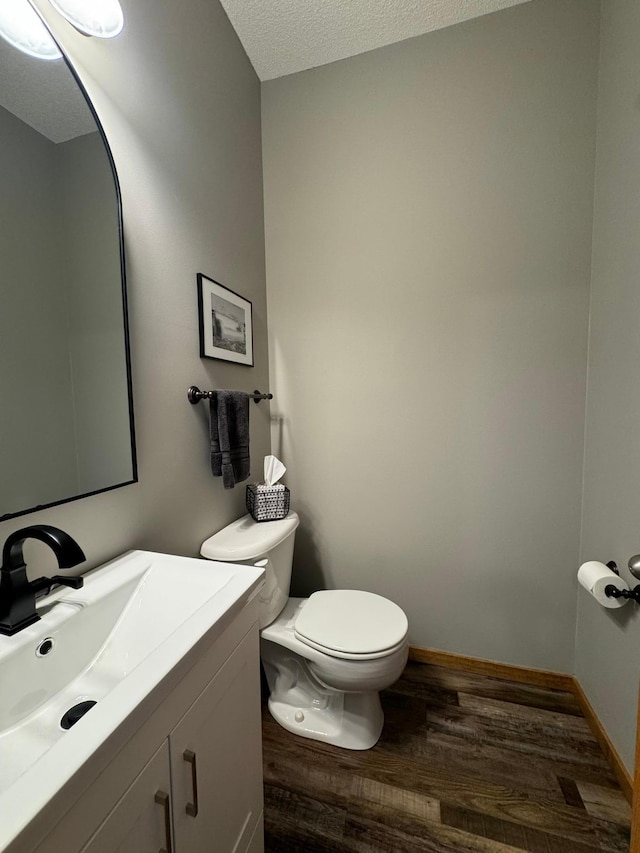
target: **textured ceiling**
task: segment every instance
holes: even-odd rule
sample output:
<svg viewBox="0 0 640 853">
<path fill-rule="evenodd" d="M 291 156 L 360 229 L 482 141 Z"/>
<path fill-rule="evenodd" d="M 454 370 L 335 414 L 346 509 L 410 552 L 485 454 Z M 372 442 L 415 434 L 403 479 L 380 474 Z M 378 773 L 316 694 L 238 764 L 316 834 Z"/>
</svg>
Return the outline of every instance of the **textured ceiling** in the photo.
<svg viewBox="0 0 640 853">
<path fill-rule="evenodd" d="M 55 143 L 63 142 L 81 135 L 96 131 L 96 124 L 83 96 L 71 73 L 63 61 L 48 62 L 37 60 L 22 53 L 0 39 L 0 105 Z"/>
<path fill-rule="evenodd" d="M 260 79 L 267 80 L 325 64 L 522 3 L 529 0 L 221 0 L 224 7 Z"/>
</svg>

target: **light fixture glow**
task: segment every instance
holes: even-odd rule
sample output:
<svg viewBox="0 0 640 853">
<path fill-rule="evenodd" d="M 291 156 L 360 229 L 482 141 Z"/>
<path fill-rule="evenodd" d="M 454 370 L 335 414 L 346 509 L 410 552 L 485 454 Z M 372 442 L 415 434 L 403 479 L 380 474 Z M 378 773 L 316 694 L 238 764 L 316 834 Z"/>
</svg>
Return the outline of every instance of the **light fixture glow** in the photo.
<svg viewBox="0 0 640 853">
<path fill-rule="evenodd" d="M 124 24 L 124 17 L 119 0 L 50 0 L 51 5 L 70 23 L 78 30 L 86 35 L 102 38 L 111 38 L 118 35 L 122 31 Z"/>
<path fill-rule="evenodd" d="M 0 36 L 13 46 L 32 57 L 51 61 L 61 59 L 62 55 L 58 47 L 38 15 L 26 0 L 0 0 Z"/>
</svg>

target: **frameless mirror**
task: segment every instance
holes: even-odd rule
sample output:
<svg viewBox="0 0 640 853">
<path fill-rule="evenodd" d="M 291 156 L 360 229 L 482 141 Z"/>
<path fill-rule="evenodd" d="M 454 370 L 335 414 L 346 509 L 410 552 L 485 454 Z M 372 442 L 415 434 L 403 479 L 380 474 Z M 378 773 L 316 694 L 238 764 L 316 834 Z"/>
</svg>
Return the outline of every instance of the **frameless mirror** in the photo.
<svg viewBox="0 0 640 853">
<path fill-rule="evenodd" d="M 117 178 L 106 139 L 82 87 L 65 61 L 43 62 L 23 55 L 0 39 L 0 520 L 133 482 L 137 479 L 132 412 L 120 198 Z"/>
</svg>

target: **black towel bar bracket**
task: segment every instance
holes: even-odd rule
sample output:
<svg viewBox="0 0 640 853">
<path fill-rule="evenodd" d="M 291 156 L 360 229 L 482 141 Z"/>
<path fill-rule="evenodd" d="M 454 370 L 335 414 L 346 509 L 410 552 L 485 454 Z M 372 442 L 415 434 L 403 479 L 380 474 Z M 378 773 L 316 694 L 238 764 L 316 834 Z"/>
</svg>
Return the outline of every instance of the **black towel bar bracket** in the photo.
<svg viewBox="0 0 640 853">
<path fill-rule="evenodd" d="M 202 391 L 195 385 L 189 388 L 187 392 L 188 401 L 192 404 L 195 404 L 204 399 L 210 399 L 217 392 L 213 391 Z M 270 393 L 264 394 L 257 390 L 256 390 L 250 395 L 256 404 L 262 400 L 269 400 L 273 399 L 273 394 Z"/>
</svg>

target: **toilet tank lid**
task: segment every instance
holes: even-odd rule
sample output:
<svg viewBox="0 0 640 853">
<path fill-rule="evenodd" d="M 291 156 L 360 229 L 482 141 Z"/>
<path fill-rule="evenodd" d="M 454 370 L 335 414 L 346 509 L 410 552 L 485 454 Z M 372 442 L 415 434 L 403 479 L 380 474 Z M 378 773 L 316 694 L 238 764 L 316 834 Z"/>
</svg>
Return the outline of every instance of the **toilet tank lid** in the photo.
<svg viewBox="0 0 640 853">
<path fill-rule="evenodd" d="M 299 524 L 298 514 L 292 511 L 284 519 L 267 522 L 255 522 L 248 514 L 236 520 L 203 542 L 200 552 L 203 557 L 224 562 L 240 562 L 254 559 L 273 549 L 293 533 Z"/>
</svg>

